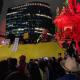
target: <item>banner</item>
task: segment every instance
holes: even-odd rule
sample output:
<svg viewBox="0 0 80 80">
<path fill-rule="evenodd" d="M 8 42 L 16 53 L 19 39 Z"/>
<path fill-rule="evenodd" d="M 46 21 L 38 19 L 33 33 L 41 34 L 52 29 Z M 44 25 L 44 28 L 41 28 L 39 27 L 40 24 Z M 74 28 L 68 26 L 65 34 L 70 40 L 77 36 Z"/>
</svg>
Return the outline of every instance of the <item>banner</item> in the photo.
<svg viewBox="0 0 80 80">
<path fill-rule="evenodd" d="M 14 45 L 13 43 L 12 51 L 16 52 L 18 48 L 19 38 L 15 38 Z"/>
<path fill-rule="evenodd" d="M 27 32 L 23 34 L 23 39 L 28 39 L 29 37 L 29 33 Z"/>
</svg>

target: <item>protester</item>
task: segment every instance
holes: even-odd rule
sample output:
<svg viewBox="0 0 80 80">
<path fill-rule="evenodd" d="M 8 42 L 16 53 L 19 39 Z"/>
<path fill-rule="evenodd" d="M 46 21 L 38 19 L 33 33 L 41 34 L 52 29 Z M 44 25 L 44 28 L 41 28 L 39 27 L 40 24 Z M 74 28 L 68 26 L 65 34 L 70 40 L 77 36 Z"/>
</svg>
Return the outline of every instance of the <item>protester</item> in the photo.
<svg viewBox="0 0 80 80">
<path fill-rule="evenodd" d="M 62 62 L 61 66 L 62 64 L 62 66 L 65 70 L 66 74 L 62 77 L 56 80 L 80 80 L 80 78 L 78 74 L 78 73 L 80 70 L 80 68 L 74 57 L 72 57 L 68 55 L 66 60 Z"/>
<path fill-rule="evenodd" d="M 59 63 L 63 60 L 62 54 L 60 53 L 58 53 L 58 59 L 57 59 Z"/>
</svg>

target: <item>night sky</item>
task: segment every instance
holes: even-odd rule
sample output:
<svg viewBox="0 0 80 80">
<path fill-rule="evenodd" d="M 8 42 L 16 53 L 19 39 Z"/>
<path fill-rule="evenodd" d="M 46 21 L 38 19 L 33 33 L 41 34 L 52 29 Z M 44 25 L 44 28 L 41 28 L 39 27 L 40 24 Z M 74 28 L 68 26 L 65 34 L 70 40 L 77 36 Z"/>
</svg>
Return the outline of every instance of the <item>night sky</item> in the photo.
<svg viewBox="0 0 80 80">
<path fill-rule="evenodd" d="M 0 7 L 1 9 L 2 7 L 2 11 L 0 8 L 1 12 L 0 10 L 1 13 L 0 16 L 0 22 L 6 14 L 7 13 L 7 9 L 10 7 L 13 7 L 18 5 L 25 4 L 27 2 L 36 1 L 45 2 L 49 4 L 51 8 L 52 13 L 54 16 L 57 6 L 59 6 L 61 8 L 63 5 L 64 0 L 3 0 L 3 6 L 1 7 L 2 1 L 2 0 L 0 0 Z"/>
</svg>

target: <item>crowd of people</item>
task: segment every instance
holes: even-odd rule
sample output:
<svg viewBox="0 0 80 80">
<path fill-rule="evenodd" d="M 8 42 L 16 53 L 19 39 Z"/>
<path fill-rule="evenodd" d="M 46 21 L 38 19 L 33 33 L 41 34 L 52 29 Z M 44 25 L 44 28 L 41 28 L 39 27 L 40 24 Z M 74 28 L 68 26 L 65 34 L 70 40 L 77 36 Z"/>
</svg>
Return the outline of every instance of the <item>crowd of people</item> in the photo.
<svg viewBox="0 0 80 80">
<path fill-rule="evenodd" d="M 24 55 L 20 56 L 19 61 L 19 63 L 16 58 L 9 58 L 6 60 L 0 62 L 0 80 L 80 80 L 80 62 L 79 55 L 77 55 L 78 53 L 76 47 L 76 43 L 73 39 L 69 45 L 67 42 L 68 41 L 64 41 L 62 45 L 64 46 L 62 47 L 66 49 L 65 50 L 64 56 L 63 58 L 61 53 L 60 52 L 57 59 L 54 57 L 48 57 L 50 58 L 46 57 L 37 59 L 30 59 L 30 60 L 27 64 L 26 61 L 26 56 Z"/>
<path fill-rule="evenodd" d="M 80 66 L 78 62 L 76 61 L 75 57 L 72 57 L 68 55 L 64 57 L 63 58 L 61 53 L 59 53 L 59 55 L 57 59 L 54 57 L 45 57 L 37 59 L 30 59 L 30 60 L 27 64 L 26 60 L 26 56 L 25 55 L 21 55 L 19 59 L 19 60 L 18 62 L 16 58 L 9 58 L 6 60 L 0 61 L 0 80 L 80 80 Z"/>
<path fill-rule="evenodd" d="M 75 40 L 72 39 L 72 40 L 69 44 L 67 40 L 65 40 L 62 44 L 62 45 L 65 50 L 65 55 L 69 55 L 72 57 L 72 56 L 76 58 L 77 59 L 78 59 L 80 55 L 80 51 L 79 50 L 76 46 L 77 45 Z M 80 47 L 78 42 L 78 44 L 79 49 Z M 66 54 L 66 53 L 67 53 L 68 54 Z"/>
<path fill-rule="evenodd" d="M 19 35 L 14 34 L 14 32 L 10 32 L 10 33 L 6 35 L 6 39 L 10 39 L 10 44 L 13 44 L 15 40 L 15 38 L 19 38 L 19 43 L 23 44 L 27 44 L 30 43 L 28 44 L 33 43 L 46 42 L 52 41 L 51 40 L 53 37 L 54 36 L 50 33 L 49 32 L 47 29 L 43 29 L 42 32 L 35 33 L 34 31 L 30 32 L 26 31 L 25 30 L 23 34 L 19 34 Z"/>
</svg>

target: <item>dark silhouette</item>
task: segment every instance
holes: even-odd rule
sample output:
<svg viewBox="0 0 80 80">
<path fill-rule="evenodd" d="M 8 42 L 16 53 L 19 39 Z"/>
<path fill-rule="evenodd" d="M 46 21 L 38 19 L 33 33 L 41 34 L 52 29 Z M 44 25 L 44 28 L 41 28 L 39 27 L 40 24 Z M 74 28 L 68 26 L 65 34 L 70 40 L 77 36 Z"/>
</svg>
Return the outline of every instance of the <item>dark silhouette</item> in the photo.
<svg viewBox="0 0 80 80">
<path fill-rule="evenodd" d="M 38 64 L 37 64 L 32 60 L 30 60 L 28 67 L 30 74 L 30 80 L 42 80 L 41 77 L 41 76 Z"/>
<path fill-rule="evenodd" d="M 66 39 L 62 44 L 63 48 L 67 49 L 69 46 L 68 42 L 67 41 Z"/>
<path fill-rule="evenodd" d="M 11 33 L 7 35 L 7 39 L 10 39 L 10 45 L 13 44 L 13 43 L 15 39 L 15 35 L 11 32 Z"/>
</svg>

